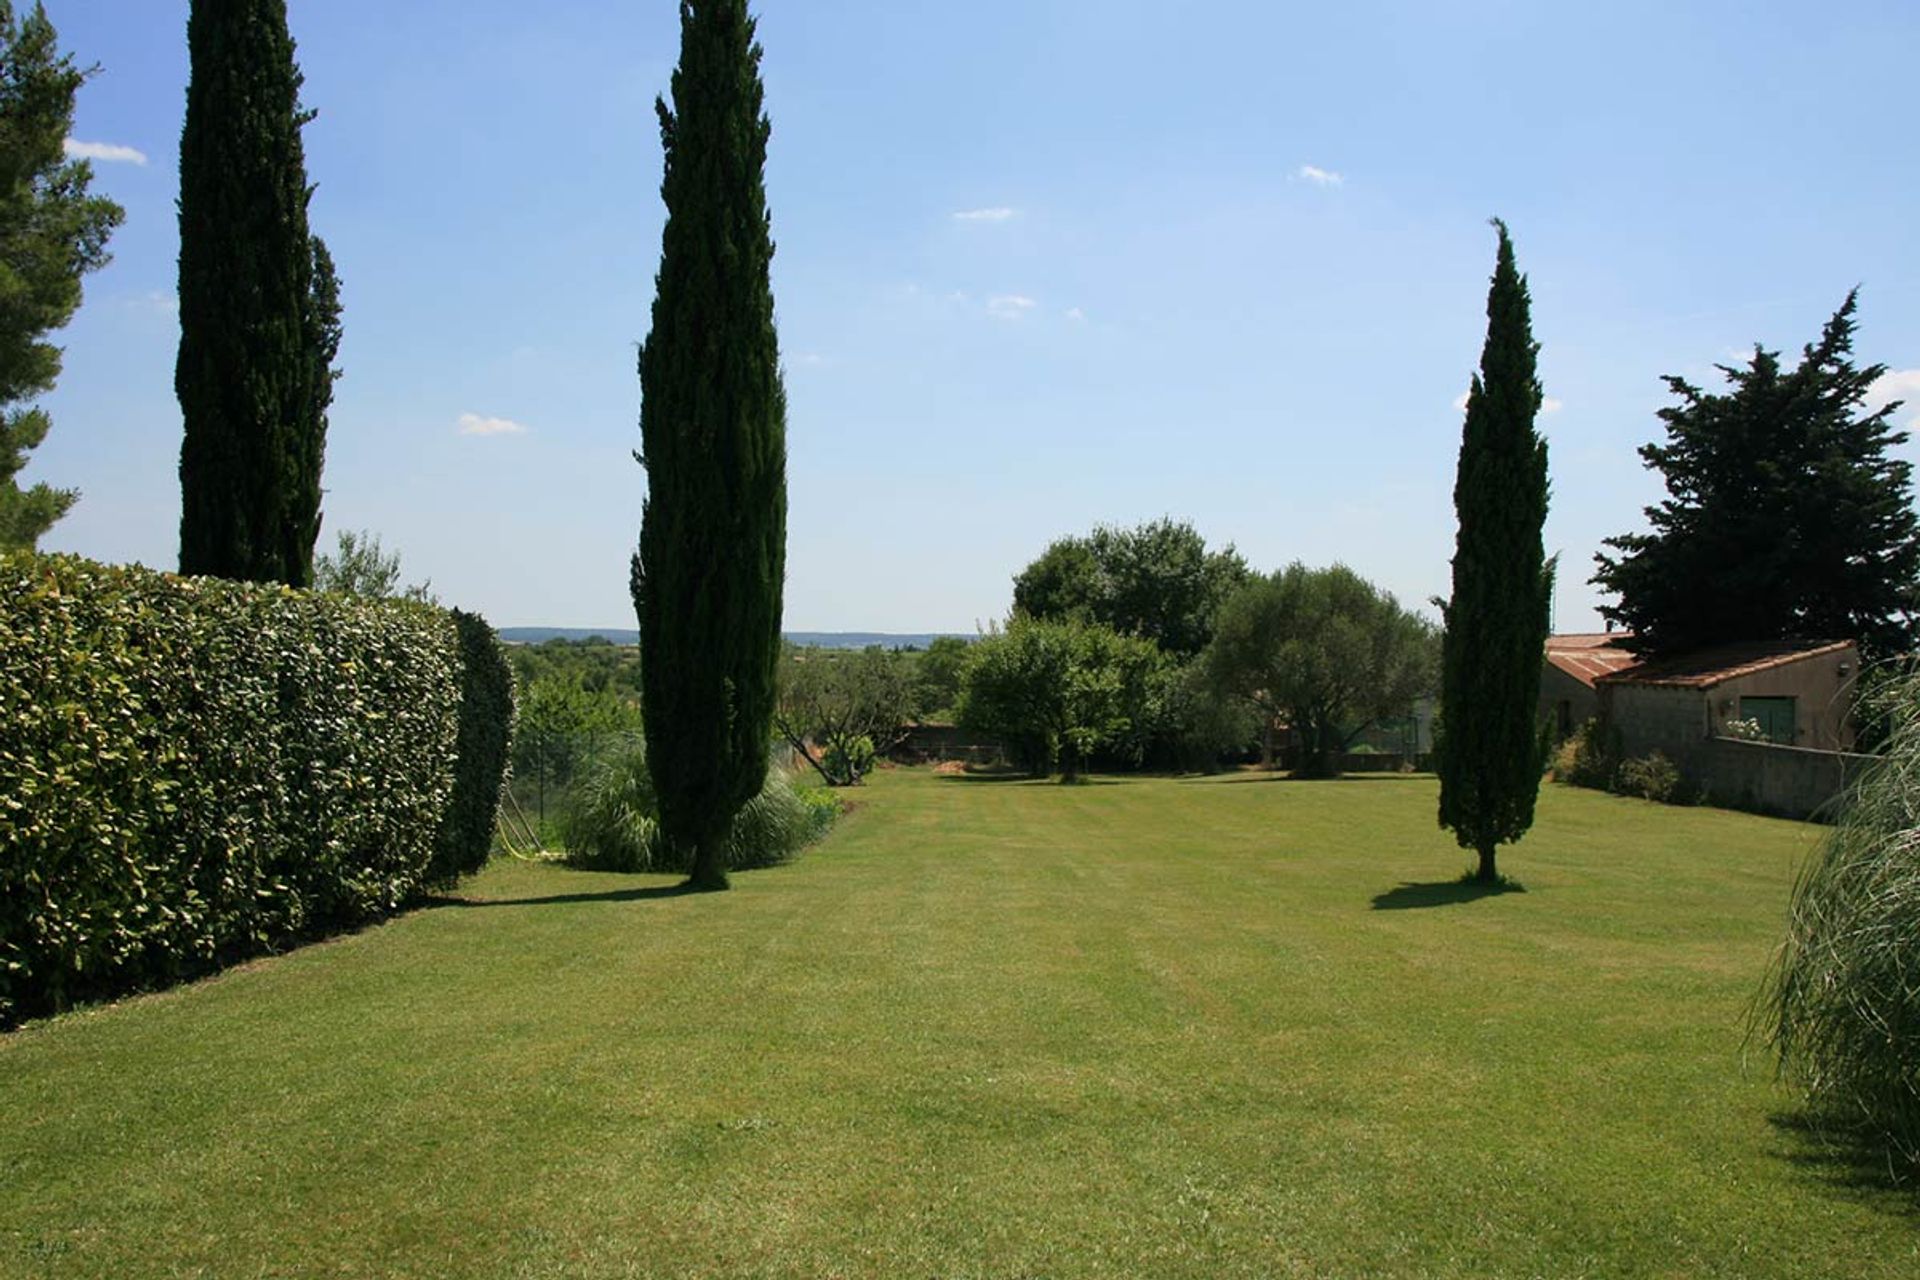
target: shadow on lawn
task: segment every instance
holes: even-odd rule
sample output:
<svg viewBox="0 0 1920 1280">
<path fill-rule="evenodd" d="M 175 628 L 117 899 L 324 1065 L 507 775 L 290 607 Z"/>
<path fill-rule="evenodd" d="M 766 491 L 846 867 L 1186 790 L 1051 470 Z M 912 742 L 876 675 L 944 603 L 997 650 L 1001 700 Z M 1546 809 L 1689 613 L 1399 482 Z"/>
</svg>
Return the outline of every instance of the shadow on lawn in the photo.
<svg viewBox="0 0 1920 1280">
<path fill-rule="evenodd" d="M 1824 1123 L 1805 1112 L 1782 1112 L 1769 1116 L 1769 1124 L 1782 1141 L 1773 1155 L 1833 1190 L 1884 1212 L 1920 1218 L 1920 1170 L 1900 1163 L 1884 1142 L 1875 1142 L 1870 1135 L 1843 1125 Z"/>
<path fill-rule="evenodd" d="M 1081 777 L 1070 783 L 1064 783 L 1057 776 L 1037 777 L 1022 773 L 991 773 L 937 774 L 937 778 L 941 783 L 1016 785 L 1063 787 L 1069 788 L 1118 786 L 1127 784 L 1121 779 Z"/>
<path fill-rule="evenodd" d="M 1257 783 L 1336 784 L 1351 783 L 1432 781 L 1432 773 L 1363 772 L 1349 772 L 1330 778 L 1299 777 L 1283 770 L 1269 771 L 1250 771 L 1231 776 L 1201 775 L 1180 778 L 1180 781 L 1221 785 Z"/>
<path fill-rule="evenodd" d="M 1471 880 L 1455 880 L 1435 883 L 1404 883 L 1392 890 L 1376 895 L 1372 900 L 1372 909 L 1379 911 L 1421 909 L 1463 904 L 1489 897 L 1526 892 L 1525 888 L 1511 881 L 1501 881 L 1490 885 Z"/>
<path fill-rule="evenodd" d="M 599 903 L 609 904 L 674 898 L 695 895 L 698 891 L 678 884 L 615 890 L 601 893 L 580 893 L 558 894 L 539 897 L 503 899 L 479 899 L 454 896 L 436 896 L 426 900 L 425 909 L 463 909 Z"/>
</svg>

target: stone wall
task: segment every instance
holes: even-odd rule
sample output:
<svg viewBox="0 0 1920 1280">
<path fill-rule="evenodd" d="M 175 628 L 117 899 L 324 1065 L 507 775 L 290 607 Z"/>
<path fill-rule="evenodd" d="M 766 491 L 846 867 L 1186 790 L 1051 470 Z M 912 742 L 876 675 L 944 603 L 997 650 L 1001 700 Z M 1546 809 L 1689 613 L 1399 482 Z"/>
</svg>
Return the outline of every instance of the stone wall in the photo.
<svg viewBox="0 0 1920 1280">
<path fill-rule="evenodd" d="M 1874 757 L 1720 738 L 1707 740 L 1684 770 L 1705 791 L 1708 804 L 1796 818 L 1830 818 L 1829 806 Z"/>
</svg>

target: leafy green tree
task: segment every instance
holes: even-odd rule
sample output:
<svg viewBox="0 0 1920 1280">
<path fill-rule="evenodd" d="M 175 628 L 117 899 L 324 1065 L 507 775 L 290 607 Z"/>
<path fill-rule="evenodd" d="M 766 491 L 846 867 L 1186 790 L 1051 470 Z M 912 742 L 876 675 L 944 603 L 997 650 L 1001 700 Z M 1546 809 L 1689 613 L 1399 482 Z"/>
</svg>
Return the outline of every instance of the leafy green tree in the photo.
<svg viewBox="0 0 1920 1280">
<path fill-rule="evenodd" d="M 1730 389 L 1713 395 L 1677 376 L 1665 379 L 1679 403 L 1659 411 L 1668 439 L 1639 450 L 1647 466 L 1661 472 L 1669 496 L 1645 512 L 1651 531 L 1608 539 L 1592 582 L 1619 599 L 1602 613 L 1632 631 L 1636 648 L 1673 653 L 1736 641 L 1854 639 L 1874 658 L 1909 653 L 1920 639 L 1920 533 L 1912 503 L 1911 465 L 1889 453 L 1909 439 L 1892 425 L 1898 401 L 1868 414 L 1863 403 L 1886 366 L 1855 367 L 1852 360 L 1857 290 L 1828 322 L 1818 344 L 1806 346 L 1798 367 L 1783 369 L 1778 353 L 1757 347 L 1745 368 L 1721 367 Z"/>
<path fill-rule="evenodd" d="M 942 636 L 932 640 L 925 652 L 918 656 L 916 674 L 917 689 L 916 698 L 918 713 L 924 715 L 951 712 L 960 691 L 964 669 L 970 649 L 969 642 L 957 636 Z"/>
<path fill-rule="evenodd" d="M 1000 738 L 1020 764 L 1036 777 L 1060 768 L 1065 782 L 1076 782 L 1096 750 L 1126 740 L 1167 662 L 1153 642 L 1118 634 L 1108 627 L 1076 621 L 1062 622 L 1016 617 L 1004 632 L 981 639 L 972 648 L 958 710 L 961 725 Z"/>
<path fill-rule="evenodd" d="M 385 551 L 377 534 L 365 531 L 339 531 L 335 551 L 318 557 L 315 562 L 313 589 L 374 598 L 401 598 L 427 604 L 437 603 L 430 581 L 401 588 L 401 561 L 399 553 Z"/>
<path fill-rule="evenodd" d="M 1014 612 L 1037 618 L 1098 623 L 1119 632 L 1152 640 L 1168 653 L 1183 659 L 1197 654 L 1211 637 L 1214 617 L 1226 597 L 1250 576 L 1245 562 L 1231 547 L 1211 552 L 1191 524 L 1163 519 L 1129 529 L 1101 526 L 1085 538 L 1071 537 L 1056 541 L 1015 579 Z"/>
<path fill-rule="evenodd" d="M 1256 709 L 1268 722 L 1285 721 L 1300 744 L 1294 772 L 1303 777 L 1331 777 L 1338 773 L 1337 756 L 1364 731 L 1379 720 L 1404 715 L 1415 700 L 1432 692 L 1437 679 L 1438 641 L 1433 625 L 1342 565 L 1316 570 L 1297 563 L 1267 578 L 1257 578 L 1236 592 L 1221 610 L 1214 638 L 1201 663 L 1213 689 Z"/>
<path fill-rule="evenodd" d="M 775 711 L 775 729 L 831 786 L 857 786 L 877 758 L 901 741 L 916 710 L 916 685 L 908 656 L 871 647 L 857 653 L 842 653 L 819 649 L 792 650 L 782 665 L 781 693 Z"/>
<path fill-rule="evenodd" d="M 308 183 L 300 131 L 311 115 L 299 103 L 301 81 L 283 0 L 193 0 L 187 29 L 191 69 L 181 147 L 179 297 L 181 336 L 175 386 L 183 412 L 181 572 L 309 586 L 319 528 L 324 437 L 340 334 L 338 282 L 326 247 L 309 233 Z"/>
<path fill-rule="evenodd" d="M 544 820 L 548 787 L 563 788 L 571 783 L 582 766 L 598 753 L 641 730 L 640 708 L 611 690 L 589 691 L 578 679 L 550 674 L 523 685 L 518 696 L 518 715 L 512 745 L 515 776 L 535 782 L 539 816 Z"/>
<path fill-rule="evenodd" d="M 1518 841 L 1531 825 L 1547 747 L 1536 712 L 1551 596 L 1551 568 L 1543 555 L 1542 530 L 1548 507 L 1547 447 L 1533 426 L 1544 395 L 1536 373 L 1538 348 L 1531 334 L 1529 285 L 1518 271 L 1508 228 L 1496 220 L 1499 248 L 1488 300 L 1488 325 L 1481 363 L 1469 393 L 1454 492 L 1458 526 L 1451 598 L 1446 611 L 1438 758 L 1441 787 L 1439 822 L 1479 856 L 1475 879 L 1489 884 L 1497 881 L 1496 846 Z"/>
<path fill-rule="evenodd" d="M 590 691 L 598 692 L 613 689 L 637 701 L 642 691 L 638 647 L 633 645 L 615 645 L 598 636 L 582 641 L 555 638 L 538 645 L 516 645 L 509 648 L 510 661 L 523 685 L 546 675 L 557 675 L 577 681 Z"/>
<path fill-rule="evenodd" d="M 124 213 L 113 201 L 88 193 L 93 171 L 86 160 L 68 160 L 63 147 L 71 129 L 76 94 L 90 74 L 58 51 L 56 31 L 39 3 L 21 19 L 9 0 L 0 0 L 0 550 L 33 548 L 41 536 L 70 509 L 78 494 L 40 484 L 22 490 L 17 480 L 31 450 L 43 442 L 51 422 L 44 410 L 20 406 L 53 388 L 61 368 L 61 351 L 45 335 L 66 325 L 82 301 L 81 279 L 110 260 L 105 245 Z"/>
<path fill-rule="evenodd" d="M 665 839 L 689 854 L 691 889 L 725 889 L 724 843 L 736 812 L 759 791 L 768 766 L 769 736 L 777 688 L 785 554 L 785 413 L 770 275 L 773 246 L 763 186 L 769 129 L 759 68 L 761 53 L 746 0 L 681 0 L 681 58 L 672 80 L 673 108 L 656 103 L 666 161 L 662 193 L 668 211 L 650 333 L 640 353 L 642 456 L 649 484 L 631 582 L 639 620 L 647 743 Z"/>
</svg>

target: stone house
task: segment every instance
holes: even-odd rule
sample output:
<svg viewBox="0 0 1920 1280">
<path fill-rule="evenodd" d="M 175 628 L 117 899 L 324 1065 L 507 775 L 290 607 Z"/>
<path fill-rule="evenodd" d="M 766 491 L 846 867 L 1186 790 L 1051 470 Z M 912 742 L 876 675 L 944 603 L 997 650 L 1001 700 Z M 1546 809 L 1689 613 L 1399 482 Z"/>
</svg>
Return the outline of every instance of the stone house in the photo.
<svg viewBox="0 0 1920 1280">
<path fill-rule="evenodd" d="M 1563 741 L 1600 712 L 1596 680 L 1633 667 L 1641 660 L 1622 645 L 1632 637 L 1630 632 L 1555 635 L 1548 637 L 1539 698 L 1538 721 L 1549 726 L 1556 741 Z"/>
<path fill-rule="evenodd" d="M 1758 725 L 1759 741 L 1785 747 L 1824 752 L 1847 752 L 1854 746 L 1853 694 L 1860 667 L 1859 649 L 1850 641 L 1830 642 L 1762 642 L 1732 645 L 1680 656 L 1654 658 L 1596 678 L 1594 682 L 1602 718 L 1617 735 L 1621 752 L 1631 758 L 1659 749 L 1687 772 L 1704 766 L 1711 742 L 1730 737 L 1726 725 L 1737 719 Z"/>
</svg>

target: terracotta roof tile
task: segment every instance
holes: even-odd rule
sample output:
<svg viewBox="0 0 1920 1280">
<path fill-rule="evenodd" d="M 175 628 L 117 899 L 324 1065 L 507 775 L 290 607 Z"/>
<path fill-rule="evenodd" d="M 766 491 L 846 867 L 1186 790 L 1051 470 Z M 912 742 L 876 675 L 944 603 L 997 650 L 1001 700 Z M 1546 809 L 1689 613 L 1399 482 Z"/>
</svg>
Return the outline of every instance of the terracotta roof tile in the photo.
<svg viewBox="0 0 1920 1280">
<path fill-rule="evenodd" d="M 1625 683 L 1706 689 L 1728 681 L 1811 658 L 1833 654 L 1853 648 L 1850 641 L 1817 642 L 1772 641 L 1731 645 L 1677 656 L 1651 658 L 1635 667 L 1600 678 L 1609 683 Z"/>
<path fill-rule="evenodd" d="M 1550 665 L 1586 685 L 1593 686 L 1600 677 L 1630 669 L 1640 661 L 1638 656 L 1618 646 L 1617 642 L 1630 638 L 1630 633 L 1611 633 L 1550 636 L 1547 641 L 1546 660 Z"/>
</svg>

